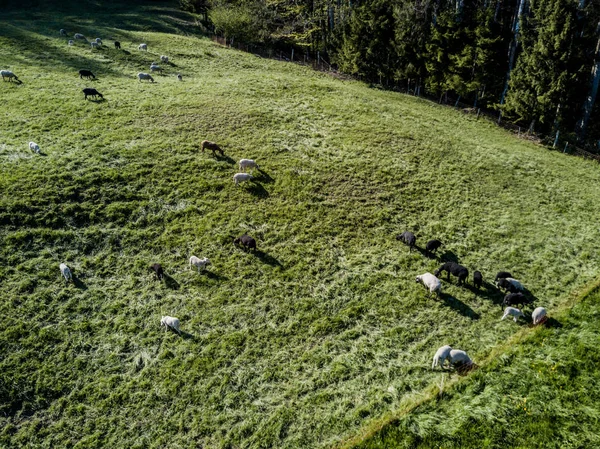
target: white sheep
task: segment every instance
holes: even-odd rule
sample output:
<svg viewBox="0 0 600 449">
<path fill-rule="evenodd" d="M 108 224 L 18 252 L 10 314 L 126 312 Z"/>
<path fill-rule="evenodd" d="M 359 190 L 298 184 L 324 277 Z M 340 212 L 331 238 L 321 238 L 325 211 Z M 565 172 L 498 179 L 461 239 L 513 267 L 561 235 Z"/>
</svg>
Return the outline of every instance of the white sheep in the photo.
<svg viewBox="0 0 600 449">
<path fill-rule="evenodd" d="M 69 40 L 68 43 L 69 46 L 73 46 L 74 45 L 74 41 L 73 40 Z"/>
<path fill-rule="evenodd" d="M 153 72 L 156 71 L 160 71 L 161 73 L 163 69 L 159 66 L 154 64 L 150 66 L 150 70 Z"/>
<path fill-rule="evenodd" d="M 161 327 L 165 325 L 165 330 L 166 332 L 170 328 L 174 329 L 180 336 L 181 334 L 180 327 L 180 323 L 179 319 L 174 317 L 168 316 L 162 316 L 161 319 L 160 323 Z"/>
<path fill-rule="evenodd" d="M 440 347 L 436 352 L 433 358 L 432 369 L 435 369 L 435 367 L 439 366 L 444 369 L 444 364 L 450 353 L 452 349 L 449 345 L 445 345 L 445 346 Z"/>
<path fill-rule="evenodd" d="M 60 35 L 62 36 L 66 36 L 67 34 L 66 30 L 64 29 L 60 29 Z"/>
<path fill-rule="evenodd" d="M 148 80 L 152 82 L 154 82 L 154 80 L 152 76 L 150 74 L 141 72 L 136 75 L 141 83 L 141 80 Z"/>
<path fill-rule="evenodd" d="M 9 80 L 7 81 L 11 81 L 14 79 L 18 81 L 19 81 L 18 78 L 12 71 L 8 70 L 0 70 L 0 75 L 2 78 L 4 82 L 6 77 Z"/>
<path fill-rule="evenodd" d="M 465 351 L 452 349 L 449 354 L 449 360 L 451 365 L 461 367 L 465 366 L 467 367 L 472 365 L 472 361 Z"/>
<path fill-rule="evenodd" d="M 239 167 L 240 171 L 244 171 L 248 168 L 252 169 L 254 168 L 259 169 L 259 167 L 257 163 L 253 160 L 249 159 L 241 159 L 239 162 Z"/>
<path fill-rule="evenodd" d="M 233 176 L 233 178 L 235 185 L 239 185 L 239 183 L 249 181 L 253 179 L 253 176 L 249 174 L 245 173 L 238 173 Z"/>
<path fill-rule="evenodd" d="M 95 42 L 91 42 L 90 44 L 92 49 L 96 48 L 96 50 L 99 46 L 99 44 L 98 43 L 94 41 Z"/>
<path fill-rule="evenodd" d="M 67 282 L 72 281 L 72 275 L 71 271 L 68 266 L 64 263 L 61 263 L 59 267 L 62 275 L 65 279 Z"/>
<path fill-rule="evenodd" d="M 138 46 L 139 51 L 140 50 L 148 51 L 147 50 L 147 44 L 143 43 Z"/>
<path fill-rule="evenodd" d="M 533 311 L 532 315 L 533 325 L 543 324 L 548 318 L 546 309 L 543 307 L 538 307 Z"/>
<path fill-rule="evenodd" d="M 191 256 L 189 260 L 189 265 L 191 270 L 192 266 L 192 265 L 197 267 L 199 273 L 200 269 L 205 270 L 206 266 L 211 264 L 210 260 L 209 259 L 205 257 L 206 258 L 201 259 L 195 256 Z"/>
<path fill-rule="evenodd" d="M 77 40 L 85 40 L 85 36 L 79 33 L 75 33 L 74 35 L 74 39 Z"/>
<path fill-rule="evenodd" d="M 513 316 L 514 322 L 517 322 L 519 317 L 523 317 L 525 315 L 519 309 L 512 307 L 506 307 L 504 311 L 504 313 L 501 319 L 502 320 L 503 320 L 509 316 Z"/>
<path fill-rule="evenodd" d="M 34 142 L 29 142 L 29 149 L 39 154 L 40 153 L 40 149 L 39 145 Z"/>
<path fill-rule="evenodd" d="M 100 45 L 102 45 L 102 41 L 101 38 L 96 38 L 95 41 L 97 43 Z"/>
<path fill-rule="evenodd" d="M 432 274 L 427 272 L 422 275 L 416 276 L 416 282 L 424 285 L 429 291 L 428 296 L 432 293 L 436 293 L 436 296 L 440 297 L 439 296 L 441 292 L 442 283 L 437 277 Z"/>
<path fill-rule="evenodd" d="M 180 81 L 182 81 L 182 75 L 178 73 L 177 75 L 177 79 Z"/>
<path fill-rule="evenodd" d="M 169 59 L 168 56 L 162 55 L 161 54 L 160 59 L 161 61 L 165 63 L 168 63 Z"/>
</svg>

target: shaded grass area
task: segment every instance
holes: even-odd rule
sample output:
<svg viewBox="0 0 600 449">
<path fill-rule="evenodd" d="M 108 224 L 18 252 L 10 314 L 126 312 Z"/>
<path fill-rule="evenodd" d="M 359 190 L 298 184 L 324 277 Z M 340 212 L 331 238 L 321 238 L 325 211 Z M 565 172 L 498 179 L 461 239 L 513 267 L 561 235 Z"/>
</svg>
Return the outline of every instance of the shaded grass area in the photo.
<svg viewBox="0 0 600 449">
<path fill-rule="evenodd" d="M 515 341 L 481 370 L 475 372 L 467 381 L 459 383 L 453 388 L 438 394 L 436 398 L 416 408 L 404 417 L 392 421 L 369 439 L 352 447 L 368 449 L 381 448 L 488 448 L 504 447 L 525 448 L 569 448 L 598 447 L 600 443 L 597 424 L 600 415 L 599 368 L 600 357 L 596 348 L 600 337 L 600 289 L 597 285 L 591 292 L 585 293 L 583 299 L 570 310 L 551 319 L 546 326 L 538 328 Z"/>
<path fill-rule="evenodd" d="M 23 84 L 0 83 L 4 107 L 0 113 L 0 313 L 7 324 L 0 331 L 0 445 L 72 447 L 327 447 L 349 437 L 439 380 L 429 369 L 433 352 L 444 343 L 467 350 L 477 360 L 516 332 L 521 325 L 501 321 L 500 295 L 489 282 L 481 291 L 444 282 L 441 300 L 428 300 L 414 276 L 437 268 L 443 259 L 456 260 L 492 280 L 496 270 L 510 270 L 537 296 L 539 305 L 560 306 L 568 292 L 589 282 L 598 273 L 600 241 L 597 225 L 600 176 L 595 163 L 560 155 L 518 140 L 491 125 L 411 97 L 373 90 L 357 82 L 336 80 L 307 69 L 221 48 L 164 18 L 176 13 L 174 4 L 105 3 L 85 9 L 63 1 L 58 10 L 42 9 L 26 22 L 19 11 L 1 12 L 0 60 L 23 80 Z M 416 232 L 420 247 L 431 237 L 447 244 L 438 259 L 409 251 L 393 237 L 407 228 Z M 235 188 L 232 178 L 240 158 L 255 158 L 262 167 L 255 182 Z M 82 43 L 70 48 L 58 34 L 60 28 L 103 39 L 106 47 L 97 52 Z M 140 83 L 133 77 L 164 53 L 172 62 L 153 84 Z M 231 237 L 246 232 L 258 240 L 255 255 L 233 247 Z M 158 327 L 162 314 L 180 318 L 184 339 Z M 210 258 L 213 264 L 204 275 L 187 269 L 190 255 Z M 198 149 L 203 139 L 219 142 L 228 156 L 216 158 Z M 107 101 L 83 101 L 82 87 L 97 87 Z M 65 261 L 79 280 L 66 286 L 57 269 Z M 167 275 L 164 284 L 154 280 L 147 266 L 160 261 Z M 93 68 L 97 81 L 79 80 L 78 68 Z M 45 156 L 30 153 L 27 142 L 38 142 Z M 120 39 L 124 51 L 113 50 L 112 37 Z M 139 42 L 148 42 L 148 54 L 136 51 Z"/>
</svg>

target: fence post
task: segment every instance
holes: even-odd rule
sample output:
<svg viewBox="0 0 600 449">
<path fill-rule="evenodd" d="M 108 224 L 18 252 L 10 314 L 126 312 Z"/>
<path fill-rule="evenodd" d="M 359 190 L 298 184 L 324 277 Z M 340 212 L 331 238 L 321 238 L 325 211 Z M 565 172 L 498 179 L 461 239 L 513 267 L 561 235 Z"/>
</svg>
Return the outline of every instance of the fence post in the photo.
<svg viewBox="0 0 600 449">
<path fill-rule="evenodd" d="M 553 148 L 555 148 L 558 142 L 559 136 L 559 130 L 557 130 L 555 138 L 553 145 Z"/>
<path fill-rule="evenodd" d="M 500 110 L 498 119 L 497 123 L 500 124 L 501 120 L 501 112 Z"/>
<path fill-rule="evenodd" d="M 293 62 L 294 58 L 294 48 L 292 48 L 291 53 L 291 57 L 290 62 Z"/>
<path fill-rule="evenodd" d="M 320 53 L 321 52 L 317 51 L 317 68 L 319 68 L 320 60 Z"/>
<path fill-rule="evenodd" d="M 563 153 L 566 153 L 568 146 L 568 141 L 565 145 L 565 147 Z"/>
</svg>

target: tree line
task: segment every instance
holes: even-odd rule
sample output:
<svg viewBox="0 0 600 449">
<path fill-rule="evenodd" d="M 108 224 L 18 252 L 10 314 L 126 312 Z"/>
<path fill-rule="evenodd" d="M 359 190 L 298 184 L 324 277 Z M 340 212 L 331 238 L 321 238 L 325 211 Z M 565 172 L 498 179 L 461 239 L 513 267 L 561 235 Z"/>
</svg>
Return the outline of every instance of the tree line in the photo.
<svg viewBox="0 0 600 449">
<path fill-rule="evenodd" d="M 448 96 L 477 107 L 497 110 L 504 118 L 539 133 L 552 134 L 557 132 L 583 143 L 600 142 L 600 108 L 596 101 L 600 80 L 600 2 L 596 0 L 180 0 L 183 7 L 203 14 L 215 32 L 235 40 L 277 47 L 291 46 L 327 55 L 340 71 L 386 88 L 401 89 L 441 97 Z"/>
</svg>

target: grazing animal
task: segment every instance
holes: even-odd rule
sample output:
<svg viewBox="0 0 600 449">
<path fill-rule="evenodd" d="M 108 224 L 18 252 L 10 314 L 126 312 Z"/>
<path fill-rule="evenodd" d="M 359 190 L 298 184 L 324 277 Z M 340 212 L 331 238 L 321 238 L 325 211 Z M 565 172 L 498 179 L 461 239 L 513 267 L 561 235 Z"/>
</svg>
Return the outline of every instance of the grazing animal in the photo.
<svg viewBox="0 0 600 449">
<path fill-rule="evenodd" d="M 192 265 L 197 267 L 198 271 L 199 273 L 200 269 L 205 270 L 206 266 L 211 264 L 209 259 L 207 258 L 199 259 L 199 258 L 195 256 L 191 256 L 189 260 L 189 265 L 191 270 Z"/>
<path fill-rule="evenodd" d="M 34 142 L 29 142 L 29 149 L 39 154 L 40 153 L 40 149 L 39 145 Z"/>
<path fill-rule="evenodd" d="M 96 49 L 101 45 L 96 42 L 91 42 L 90 44 L 92 49 L 96 48 Z"/>
<path fill-rule="evenodd" d="M 154 263 L 148 268 L 154 272 L 158 280 L 162 280 L 164 277 L 164 271 L 160 263 Z"/>
<path fill-rule="evenodd" d="M 182 75 L 178 73 L 177 76 L 178 80 L 181 81 L 182 81 Z"/>
<path fill-rule="evenodd" d="M 439 240 L 435 239 L 428 241 L 425 248 L 428 253 L 432 253 L 436 251 L 438 251 L 436 250 L 444 244 Z"/>
<path fill-rule="evenodd" d="M 449 360 L 452 366 L 459 368 L 467 367 L 473 364 L 472 360 L 470 358 L 465 351 L 452 349 L 449 354 Z"/>
<path fill-rule="evenodd" d="M 180 335 L 181 335 L 180 327 L 180 323 L 179 319 L 174 317 L 168 316 L 162 316 L 161 319 L 160 323 L 161 327 L 165 325 L 165 330 L 166 332 L 170 328 L 174 330 Z"/>
<path fill-rule="evenodd" d="M 252 250 L 256 250 L 256 240 L 246 234 L 234 239 L 234 244 L 238 245 L 240 244 L 243 246 L 244 250 L 250 249 Z"/>
<path fill-rule="evenodd" d="M 95 41 L 97 43 L 100 45 L 102 45 L 102 41 L 101 38 L 96 38 Z"/>
<path fill-rule="evenodd" d="M 153 82 L 154 82 L 154 80 L 152 76 L 150 74 L 141 72 L 137 74 L 138 79 L 141 83 L 142 80 L 147 80 Z"/>
<path fill-rule="evenodd" d="M 443 271 L 447 271 L 447 280 L 450 281 L 450 274 L 458 278 L 458 285 L 466 283 L 468 276 L 468 269 L 465 267 L 455 262 L 447 262 L 442 264 L 438 270 L 433 275 L 437 276 Z"/>
<path fill-rule="evenodd" d="M 138 46 L 139 51 L 140 50 L 147 51 L 147 44 L 143 43 Z"/>
<path fill-rule="evenodd" d="M 73 40 L 69 40 L 68 43 L 69 46 L 73 46 L 74 45 L 74 41 Z"/>
<path fill-rule="evenodd" d="M 77 40 L 85 40 L 85 36 L 84 35 L 79 33 L 75 33 L 74 35 L 74 39 Z"/>
<path fill-rule="evenodd" d="M 79 70 L 80 79 L 83 79 L 84 77 L 88 79 L 92 79 L 90 78 L 96 79 L 95 75 L 90 71 L 89 70 L 81 69 L 83 70 Z"/>
<path fill-rule="evenodd" d="M 441 289 L 442 285 L 440 280 L 435 276 L 430 273 L 425 273 L 416 277 L 416 283 L 420 283 L 426 287 L 429 290 L 428 297 L 434 292 L 438 298 L 442 290 Z"/>
<path fill-rule="evenodd" d="M 203 152 L 207 149 L 211 150 L 214 156 L 215 154 L 216 156 L 216 152 L 218 152 L 223 156 L 224 156 L 224 152 L 219 146 L 219 145 L 214 142 L 208 141 L 209 140 L 205 140 L 201 142 L 202 153 Z"/>
<path fill-rule="evenodd" d="M 100 93 L 94 88 L 84 88 L 83 90 L 84 96 L 84 100 L 87 100 L 87 97 L 90 96 L 95 97 L 95 98 L 99 97 L 103 99 L 103 95 Z"/>
<path fill-rule="evenodd" d="M 474 271 L 473 278 L 473 283 L 476 288 L 479 289 L 481 288 L 483 281 L 482 273 L 479 271 Z"/>
<path fill-rule="evenodd" d="M 164 70 L 161 67 L 155 64 L 154 64 L 150 66 L 150 70 L 153 72 L 157 71 L 161 72 Z"/>
<path fill-rule="evenodd" d="M 66 30 L 64 29 L 60 29 L 60 31 L 59 31 L 61 36 L 66 36 L 67 34 Z"/>
<path fill-rule="evenodd" d="M 519 305 L 522 307 L 525 305 L 533 303 L 533 299 L 526 297 L 522 292 L 517 292 L 515 293 L 510 293 L 506 295 L 503 301 L 502 306 L 510 306 Z"/>
<path fill-rule="evenodd" d="M 115 41 L 114 43 L 115 49 L 121 49 L 121 43 L 119 41 Z"/>
<path fill-rule="evenodd" d="M 519 291 L 523 291 L 524 289 L 521 283 L 518 281 L 512 278 L 501 278 L 497 283 L 498 286 L 506 291 L 510 291 L 511 293 L 515 293 Z"/>
<path fill-rule="evenodd" d="M 253 179 L 253 177 L 251 174 L 243 173 L 238 173 L 233 176 L 233 177 L 235 185 L 239 185 L 239 183 L 249 181 Z"/>
<path fill-rule="evenodd" d="M 169 59 L 168 56 L 162 55 L 161 54 L 160 59 L 161 61 L 165 63 L 168 63 Z"/>
<path fill-rule="evenodd" d="M 548 318 L 546 309 L 543 307 L 538 307 L 533 311 L 532 315 L 533 325 L 537 325 L 542 324 L 546 322 Z"/>
<path fill-rule="evenodd" d="M 14 80 L 19 81 L 18 77 L 11 71 L 9 70 L 2 70 L 0 71 L 0 75 L 2 78 L 4 82 L 6 77 L 10 83 L 14 78 Z"/>
<path fill-rule="evenodd" d="M 72 275 L 71 271 L 68 266 L 64 263 L 61 263 L 59 267 L 62 275 L 65 278 L 66 282 L 72 281 Z"/>
<path fill-rule="evenodd" d="M 396 239 L 402 241 L 407 245 L 409 246 L 409 251 L 413 251 L 412 250 L 416 243 L 416 239 L 415 235 L 411 232 L 410 231 L 406 231 L 401 234 L 396 236 Z"/>
<path fill-rule="evenodd" d="M 434 369 L 438 366 L 443 369 L 445 363 L 449 356 L 452 349 L 448 344 L 439 348 L 434 355 L 432 365 L 432 369 Z"/>
<path fill-rule="evenodd" d="M 260 169 L 258 165 L 254 160 L 248 159 L 241 159 L 239 162 L 239 169 L 240 171 L 244 171 L 247 169 L 252 169 L 257 168 L 255 169 Z"/>
<path fill-rule="evenodd" d="M 512 307 L 506 307 L 504 311 L 504 313 L 501 319 L 502 320 L 503 320 L 509 316 L 513 316 L 514 322 L 517 322 L 519 317 L 523 317 L 525 315 L 519 309 Z"/>
<path fill-rule="evenodd" d="M 512 274 L 508 272 L 500 271 L 502 272 L 498 272 L 495 278 L 495 281 L 493 282 L 498 282 L 499 279 L 512 278 L 513 278 Z"/>
</svg>

